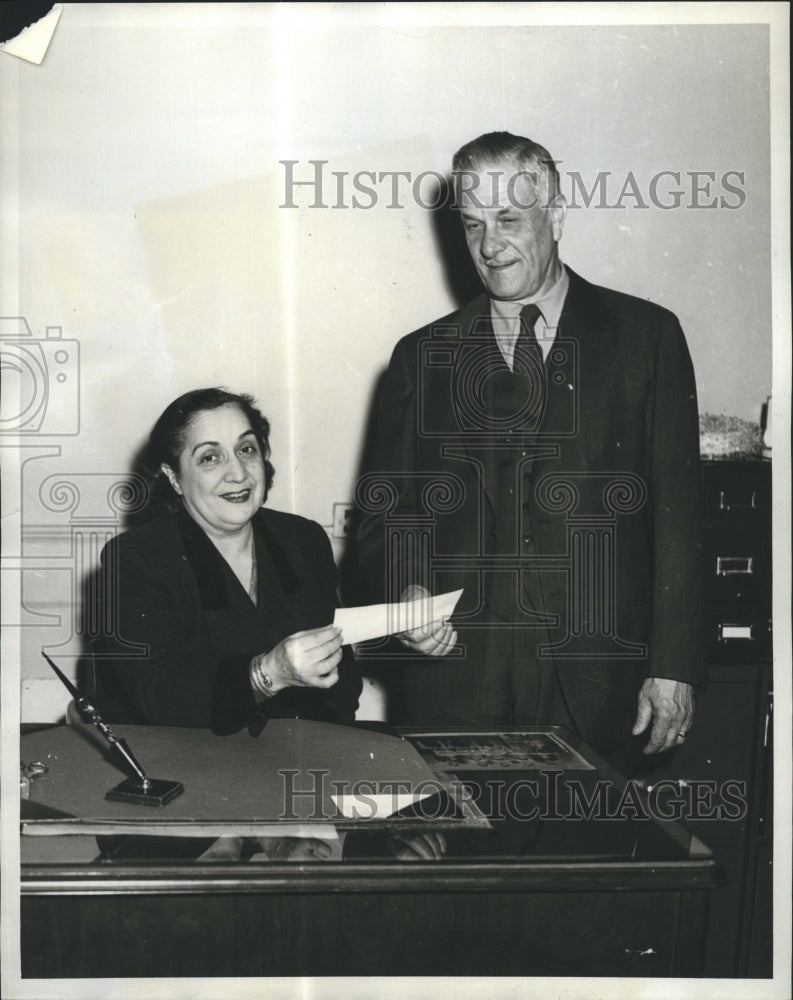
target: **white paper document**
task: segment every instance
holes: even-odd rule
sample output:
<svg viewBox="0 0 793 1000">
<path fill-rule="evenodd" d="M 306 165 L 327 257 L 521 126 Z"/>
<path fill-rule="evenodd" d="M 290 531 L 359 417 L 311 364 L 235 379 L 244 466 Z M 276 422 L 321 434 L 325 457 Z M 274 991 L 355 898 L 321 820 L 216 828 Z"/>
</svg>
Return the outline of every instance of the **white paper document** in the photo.
<svg viewBox="0 0 793 1000">
<path fill-rule="evenodd" d="M 330 796 L 344 817 L 349 819 L 366 820 L 384 819 L 405 808 L 421 801 L 429 796 L 431 792 L 396 792 L 392 793 L 384 793 L 337 795 Z"/>
<path fill-rule="evenodd" d="M 352 608 L 341 608 L 336 610 L 333 624 L 342 629 L 344 644 L 353 644 L 410 630 L 451 615 L 457 604 L 462 593 L 461 589 L 436 596 L 423 598 L 411 602 L 371 605 Z"/>
</svg>

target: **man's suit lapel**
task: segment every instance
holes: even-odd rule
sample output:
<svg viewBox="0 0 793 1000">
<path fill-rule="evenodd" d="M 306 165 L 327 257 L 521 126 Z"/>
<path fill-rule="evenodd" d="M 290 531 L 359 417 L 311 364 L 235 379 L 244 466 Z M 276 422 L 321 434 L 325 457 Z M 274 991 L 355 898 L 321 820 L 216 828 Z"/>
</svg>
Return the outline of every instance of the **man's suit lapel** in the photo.
<svg viewBox="0 0 793 1000">
<path fill-rule="evenodd" d="M 614 358 L 615 336 L 608 313 L 595 288 L 567 267 L 570 282 L 559 323 L 557 334 L 548 364 L 548 401 L 542 427 L 543 438 L 549 443 L 557 445 L 556 454 L 538 463 L 537 473 L 550 470 L 575 471 L 588 469 L 588 432 L 593 414 L 610 405 L 613 387 L 609 373 Z"/>
<path fill-rule="evenodd" d="M 479 378 L 487 367 L 504 363 L 494 338 L 488 296 L 481 294 L 448 319 L 432 325 L 430 329 L 430 347 L 422 345 L 419 365 L 424 366 L 419 378 L 432 388 L 419 400 L 419 407 L 431 407 L 430 425 L 439 436 L 441 457 L 454 460 L 459 474 L 463 475 L 468 487 L 493 504 L 484 486 L 483 471 L 485 433 L 489 430 Z"/>
<path fill-rule="evenodd" d="M 552 455 L 536 461 L 531 478 L 523 485 L 526 495 L 532 494 L 538 552 L 547 555 L 564 555 L 568 546 L 568 524 L 565 516 L 543 514 L 538 496 L 544 493 L 542 482 L 553 476 L 553 482 L 571 481 L 576 496 L 582 488 L 581 474 L 594 470 L 595 443 L 591 435 L 596 432 L 593 415 L 613 405 L 613 377 L 610 371 L 613 364 L 616 339 L 608 313 L 596 289 L 568 268 L 570 282 L 552 352 L 560 352 L 549 364 L 548 399 L 542 434 L 545 443 L 556 445 Z M 565 586 L 563 573 L 548 573 L 541 577 L 527 573 L 526 584 L 542 586 L 542 593 L 532 590 L 532 600 L 547 610 L 553 610 L 563 597 Z"/>
<path fill-rule="evenodd" d="M 465 440 L 474 443 L 483 418 L 478 412 L 475 376 L 483 355 L 495 348 L 488 296 L 482 294 L 465 306 L 448 320 L 432 325 L 430 343 L 441 348 L 448 344 L 452 350 L 447 363 L 434 365 L 442 398 L 438 402 L 435 416 L 443 419 L 443 412 L 449 413 L 449 432 L 456 436 L 471 435 Z M 431 348 L 422 347 L 423 356 L 419 360 L 419 364 L 432 364 Z M 422 402 L 432 402 L 431 398 Z"/>
<path fill-rule="evenodd" d="M 609 379 L 607 375 L 613 363 L 616 338 L 612 320 L 597 289 L 568 268 L 570 284 L 560 320 L 561 338 L 573 340 L 577 346 L 578 387 L 581 401 L 588 401 L 602 392 L 609 393 Z M 581 421 L 586 422 L 586 414 L 583 405 L 579 407 Z"/>
</svg>

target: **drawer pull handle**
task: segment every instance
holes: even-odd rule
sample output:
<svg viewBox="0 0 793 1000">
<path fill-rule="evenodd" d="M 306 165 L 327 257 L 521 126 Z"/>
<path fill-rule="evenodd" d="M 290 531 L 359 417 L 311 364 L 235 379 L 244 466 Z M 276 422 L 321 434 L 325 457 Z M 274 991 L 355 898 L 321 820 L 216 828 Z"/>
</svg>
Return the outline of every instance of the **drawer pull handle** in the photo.
<svg viewBox="0 0 793 1000">
<path fill-rule="evenodd" d="M 744 502 L 730 498 L 726 495 L 724 491 L 720 491 L 719 509 L 727 511 L 732 510 L 742 510 L 757 509 L 757 494 L 753 491 L 748 502 Z"/>
<path fill-rule="evenodd" d="M 753 627 L 749 625 L 719 624 L 718 629 L 718 635 L 719 641 L 725 641 L 733 639 L 753 639 Z"/>
<path fill-rule="evenodd" d="M 753 575 L 753 557 L 716 557 L 716 573 L 719 576 L 736 575 Z"/>
</svg>

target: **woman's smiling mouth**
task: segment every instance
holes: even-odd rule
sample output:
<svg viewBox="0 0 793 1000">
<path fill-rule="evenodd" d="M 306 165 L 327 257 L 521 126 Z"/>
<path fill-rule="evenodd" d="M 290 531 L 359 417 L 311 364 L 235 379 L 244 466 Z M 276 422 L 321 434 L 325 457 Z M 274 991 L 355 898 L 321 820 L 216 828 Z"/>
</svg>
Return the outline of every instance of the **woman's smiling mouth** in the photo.
<svg viewBox="0 0 793 1000">
<path fill-rule="evenodd" d="M 234 503 L 242 503 L 248 500 L 252 492 L 253 491 L 249 488 L 229 493 L 220 494 L 221 498 Z"/>
</svg>

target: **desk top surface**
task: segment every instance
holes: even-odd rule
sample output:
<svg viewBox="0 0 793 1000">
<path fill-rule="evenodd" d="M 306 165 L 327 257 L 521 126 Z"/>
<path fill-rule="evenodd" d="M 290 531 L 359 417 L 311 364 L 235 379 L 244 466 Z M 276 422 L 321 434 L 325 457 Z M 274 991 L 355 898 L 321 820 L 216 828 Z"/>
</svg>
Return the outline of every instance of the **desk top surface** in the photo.
<svg viewBox="0 0 793 1000">
<path fill-rule="evenodd" d="M 183 783 L 185 792 L 161 808 L 106 801 L 103 795 L 125 777 L 95 730 L 78 726 L 53 727 L 22 735 L 21 760 L 45 762 L 48 772 L 32 781 L 29 801 L 22 801 L 22 884 L 24 893 L 298 891 L 404 888 L 527 887 L 537 891 L 565 888 L 703 888 L 717 883 L 721 875 L 708 848 L 674 821 L 692 805 L 681 789 L 647 790 L 621 777 L 572 734 L 553 728 L 409 730 L 393 735 L 363 727 L 338 727 L 295 720 L 273 720 L 258 739 L 218 737 L 201 730 L 117 726 L 150 776 Z"/>
</svg>

